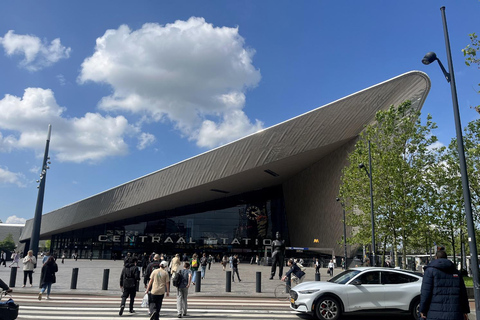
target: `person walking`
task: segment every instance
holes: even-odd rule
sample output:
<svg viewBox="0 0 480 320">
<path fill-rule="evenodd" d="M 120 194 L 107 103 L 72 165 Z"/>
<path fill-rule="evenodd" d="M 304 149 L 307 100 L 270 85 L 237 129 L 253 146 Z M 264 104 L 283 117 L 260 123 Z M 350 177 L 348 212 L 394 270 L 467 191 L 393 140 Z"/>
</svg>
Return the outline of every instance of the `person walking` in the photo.
<svg viewBox="0 0 480 320">
<path fill-rule="evenodd" d="M 184 262 L 184 269 L 179 271 L 182 277 L 182 280 L 177 289 L 177 308 L 178 318 L 182 318 L 183 316 L 187 316 L 187 311 L 188 303 L 187 305 L 188 289 L 189 289 L 192 277 L 192 273 L 190 269 L 190 265 L 188 262 Z"/>
<path fill-rule="evenodd" d="M 318 258 L 316 258 L 315 263 L 315 273 L 318 274 L 320 273 L 320 263 Z"/>
<path fill-rule="evenodd" d="M 333 278 L 334 269 L 334 265 L 335 267 L 333 260 L 330 260 L 329 264 L 328 262 L 328 272 L 331 278 L 332 276 Z"/>
<path fill-rule="evenodd" d="M 36 263 L 36 259 L 33 255 L 33 251 L 29 250 L 27 254 L 28 255 L 23 258 L 23 265 L 24 277 L 23 284 L 22 288 L 26 286 L 27 276 L 29 279 L 30 287 L 32 287 L 32 276 L 34 268 Z"/>
<path fill-rule="evenodd" d="M 136 295 L 136 287 L 137 283 L 140 279 L 140 273 L 137 266 L 137 258 L 132 258 L 125 262 L 121 273 L 120 280 L 120 287 L 122 291 L 122 297 L 121 304 L 119 313 L 120 317 L 123 313 L 126 304 L 126 300 L 129 296 L 129 313 L 134 313 L 135 312 L 133 308 L 134 304 L 134 300 Z"/>
<path fill-rule="evenodd" d="M 211 265 L 214 260 L 214 257 L 211 255 L 209 255 L 207 259 L 208 266 L 208 270 L 212 269 L 211 268 Z"/>
<path fill-rule="evenodd" d="M 228 259 L 226 255 L 224 255 L 222 259 L 222 262 L 221 263 L 223 267 L 223 271 L 225 271 L 226 266 L 228 262 Z"/>
<path fill-rule="evenodd" d="M 64 264 L 65 256 L 65 252 L 63 252 L 62 257 L 61 263 Z"/>
<path fill-rule="evenodd" d="M 195 285 L 196 275 L 197 272 L 199 267 L 198 255 L 195 253 L 194 253 L 190 262 L 191 268 L 193 274 L 192 279 L 192 284 Z"/>
<path fill-rule="evenodd" d="M 206 253 L 203 253 L 201 260 L 200 258 L 201 274 L 201 278 L 204 279 L 205 277 L 206 270 L 208 261 L 207 260 Z"/>
<path fill-rule="evenodd" d="M 440 250 L 436 254 L 436 258 L 424 268 L 424 273 L 422 282 L 420 303 L 419 310 L 421 318 L 431 320 L 443 319 L 456 320 L 466 320 L 470 311 L 469 303 L 465 284 L 461 275 L 452 262 L 447 259 L 446 251 Z"/>
<path fill-rule="evenodd" d="M 2 265 L 3 264 L 5 268 L 6 266 L 6 252 L 2 251 L 0 253 L 0 265 Z"/>
<path fill-rule="evenodd" d="M 180 258 L 180 254 L 177 253 L 173 259 L 171 261 L 169 266 L 170 274 L 172 279 L 172 281 L 175 276 L 181 264 Z"/>
<path fill-rule="evenodd" d="M 41 289 L 38 295 L 38 300 L 42 301 L 42 295 L 47 289 L 47 299 L 50 299 L 51 287 L 53 283 L 56 283 L 56 278 L 55 273 L 58 272 L 58 267 L 53 256 L 49 256 L 49 257 L 42 267 L 40 281 Z"/>
<path fill-rule="evenodd" d="M 18 263 L 19 263 L 20 256 L 19 253 L 18 253 L 14 251 L 12 254 L 11 259 L 12 257 L 12 262 L 9 266 L 10 268 L 14 265 L 12 264 L 16 264 L 17 269 L 19 267 Z"/>
<path fill-rule="evenodd" d="M 153 271 L 146 289 L 145 293 L 151 293 L 151 304 L 153 304 L 154 308 L 153 312 L 151 313 L 150 320 L 159 320 L 159 316 L 165 294 L 168 298 L 170 290 L 170 281 L 168 273 L 165 269 L 168 265 L 167 261 L 162 261 L 159 268 Z"/>
<path fill-rule="evenodd" d="M 241 280 L 239 276 L 238 269 L 238 256 L 239 255 L 235 254 L 232 259 L 232 282 L 234 282 L 234 276 L 236 273 L 239 282 L 241 282 Z"/>
<path fill-rule="evenodd" d="M 148 283 L 150 280 L 150 276 L 152 272 L 160 267 L 160 256 L 159 254 L 155 254 L 151 263 L 149 263 L 146 269 L 144 276 L 144 283 L 146 289 L 148 284 Z"/>
</svg>

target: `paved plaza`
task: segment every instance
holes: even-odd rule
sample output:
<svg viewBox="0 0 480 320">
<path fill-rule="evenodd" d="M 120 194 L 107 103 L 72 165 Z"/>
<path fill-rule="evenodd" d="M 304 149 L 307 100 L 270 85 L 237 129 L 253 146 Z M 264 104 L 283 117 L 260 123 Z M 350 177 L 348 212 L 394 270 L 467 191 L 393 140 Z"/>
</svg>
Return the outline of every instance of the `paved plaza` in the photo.
<svg viewBox="0 0 480 320">
<path fill-rule="evenodd" d="M 123 264 L 122 260 L 81 260 L 65 259 L 64 265 L 59 258 L 57 262 L 59 269 L 57 273 L 57 281 L 52 287 L 52 296 L 57 293 L 66 294 L 70 293 L 79 294 L 112 295 L 120 295 L 119 280 Z M 247 296 L 254 297 L 274 297 L 274 287 L 279 284 L 278 271 L 274 280 L 269 280 L 271 267 L 245 263 L 239 263 L 239 273 L 242 281 L 240 283 L 235 277 L 235 282 L 231 283 L 231 292 L 226 292 L 226 271 L 232 271 L 228 266 L 224 272 L 220 263 L 212 263 L 210 271 L 207 269 L 205 278 L 201 282 L 201 292 L 195 292 L 195 287 L 190 289 L 189 295 L 196 296 L 222 296 L 243 297 Z M 27 279 L 27 286 L 23 289 L 23 272 L 22 267 L 18 268 L 14 290 L 18 292 L 38 292 L 41 268 L 38 264 L 33 275 L 33 287 L 30 287 Z M 11 262 L 7 262 L 7 267 L 0 266 L 0 278 L 9 284 L 11 270 L 8 266 Z M 315 269 L 307 267 L 305 281 L 315 281 Z M 78 268 L 77 289 L 71 289 L 73 268 Z M 105 269 L 109 269 L 108 290 L 102 290 L 103 278 Z M 261 272 L 261 293 L 256 292 L 256 272 Z M 326 268 L 320 268 L 322 282 L 330 279 Z M 144 290 L 142 277 L 140 291 Z M 289 267 L 284 267 L 283 273 L 287 272 Z M 340 267 L 334 273 L 341 272 Z"/>
</svg>

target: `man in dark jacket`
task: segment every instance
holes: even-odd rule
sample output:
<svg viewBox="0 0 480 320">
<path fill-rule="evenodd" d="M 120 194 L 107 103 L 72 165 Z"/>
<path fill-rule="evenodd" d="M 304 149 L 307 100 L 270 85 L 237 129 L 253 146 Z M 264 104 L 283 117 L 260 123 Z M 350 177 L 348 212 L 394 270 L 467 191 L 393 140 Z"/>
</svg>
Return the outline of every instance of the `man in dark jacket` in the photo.
<svg viewBox="0 0 480 320">
<path fill-rule="evenodd" d="M 451 261 L 447 259 L 445 251 L 439 250 L 436 254 L 436 259 L 426 266 L 422 282 L 420 308 L 421 317 L 430 320 L 444 319 L 447 320 L 463 320 L 468 319 L 467 315 L 470 311 L 466 288 L 462 277 Z"/>
<path fill-rule="evenodd" d="M 130 297 L 129 311 L 131 314 L 135 312 L 133 308 L 134 304 L 134 300 L 136 295 L 136 289 L 137 283 L 140 279 L 140 273 L 137 266 L 136 267 L 137 262 L 137 258 L 131 258 L 131 260 L 125 262 L 125 264 L 121 274 L 120 281 L 120 287 L 123 291 L 122 296 L 122 300 L 120 309 L 119 313 L 120 317 L 123 313 L 125 306 L 127 297 Z"/>
<path fill-rule="evenodd" d="M 148 264 L 148 265 L 144 274 L 144 282 L 145 288 L 146 288 L 150 280 L 150 276 L 152 272 L 156 269 L 160 268 L 160 263 L 161 263 L 159 254 L 155 254 L 152 262 Z"/>
</svg>

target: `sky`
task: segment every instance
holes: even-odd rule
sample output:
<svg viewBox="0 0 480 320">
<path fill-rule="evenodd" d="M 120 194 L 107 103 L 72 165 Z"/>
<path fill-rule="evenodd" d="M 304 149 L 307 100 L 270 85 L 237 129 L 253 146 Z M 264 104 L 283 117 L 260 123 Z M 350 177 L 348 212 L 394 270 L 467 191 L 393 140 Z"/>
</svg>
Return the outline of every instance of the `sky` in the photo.
<svg viewBox="0 0 480 320">
<path fill-rule="evenodd" d="M 422 110 L 422 119 L 431 114 L 438 127 L 435 133 L 442 144 L 447 145 L 455 134 L 450 86 L 436 63 L 426 66 L 420 62 L 427 52 L 434 51 L 448 69 L 440 6 L 445 6 L 461 117 L 463 126 L 480 116 L 472 107 L 480 104 L 478 89 L 480 70 L 465 65 L 462 50 L 470 41 L 468 35 L 474 32 L 480 34 L 480 0 L 333 1 L 284 1 L 280 0 L 196 1 L 90 1 L 26 1 L 5 0 L 0 3 L 0 220 L 6 223 L 23 223 L 34 216 L 38 192 L 37 188 L 49 123 L 52 127 L 49 154 L 52 162 L 47 173 L 43 210 L 44 214 L 102 192 L 243 137 L 412 70 L 421 70 L 429 75 L 432 87 Z"/>
</svg>

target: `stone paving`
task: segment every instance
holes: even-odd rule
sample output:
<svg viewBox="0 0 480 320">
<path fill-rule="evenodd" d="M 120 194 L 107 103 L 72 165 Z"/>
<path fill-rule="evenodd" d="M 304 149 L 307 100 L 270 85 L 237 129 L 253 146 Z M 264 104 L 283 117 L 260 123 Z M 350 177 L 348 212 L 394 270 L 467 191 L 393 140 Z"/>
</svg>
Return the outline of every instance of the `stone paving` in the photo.
<svg viewBox="0 0 480 320">
<path fill-rule="evenodd" d="M 64 265 L 59 258 L 57 262 L 59 270 L 56 275 L 57 281 L 52 287 L 52 296 L 56 293 L 67 294 L 120 295 L 119 280 L 124 261 L 80 259 L 76 261 L 72 259 L 65 259 Z M 189 295 L 206 296 L 274 297 L 274 287 L 279 284 L 278 271 L 274 280 L 269 280 L 271 267 L 245 263 L 239 263 L 239 273 L 242 281 L 238 282 L 235 277 L 235 282 L 231 283 L 231 292 L 226 292 L 226 272 L 222 270 L 222 265 L 218 263 L 213 263 L 210 270 L 206 269 L 206 276 L 201 282 L 201 292 L 195 292 L 195 287 L 190 289 Z M 23 292 L 38 292 L 39 280 L 41 269 L 39 264 L 33 273 L 33 287 L 30 287 L 27 279 L 27 286 L 23 289 L 23 271 L 21 267 L 17 269 L 17 273 L 14 291 Z M 9 285 L 10 282 L 11 270 L 8 266 L 11 262 L 7 262 L 7 267 L 0 266 L 0 278 Z M 307 267 L 305 281 L 315 281 L 315 269 Z M 71 289 L 73 268 L 78 268 L 77 289 Z M 109 269 L 108 290 L 102 290 L 104 269 Z M 261 293 L 256 292 L 256 272 L 261 272 Z M 326 268 L 320 268 L 321 282 L 329 279 Z M 142 277 L 139 292 L 144 290 Z M 283 272 L 287 271 L 289 267 L 284 267 Z M 231 271 L 227 264 L 226 271 Z M 336 269 L 335 274 L 342 270 Z"/>
</svg>

